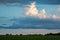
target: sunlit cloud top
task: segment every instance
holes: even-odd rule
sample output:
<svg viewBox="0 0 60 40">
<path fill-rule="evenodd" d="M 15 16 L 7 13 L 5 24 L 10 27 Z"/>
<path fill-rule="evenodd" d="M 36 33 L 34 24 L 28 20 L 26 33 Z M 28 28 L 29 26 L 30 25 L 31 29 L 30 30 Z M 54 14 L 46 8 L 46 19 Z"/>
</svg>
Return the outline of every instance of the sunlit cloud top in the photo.
<svg viewBox="0 0 60 40">
<path fill-rule="evenodd" d="M 26 12 L 27 17 L 28 15 L 31 16 L 37 16 L 38 12 L 37 8 L 36 7 L 35 2 L 33 2 L 30 6 Z"/>
</svg>

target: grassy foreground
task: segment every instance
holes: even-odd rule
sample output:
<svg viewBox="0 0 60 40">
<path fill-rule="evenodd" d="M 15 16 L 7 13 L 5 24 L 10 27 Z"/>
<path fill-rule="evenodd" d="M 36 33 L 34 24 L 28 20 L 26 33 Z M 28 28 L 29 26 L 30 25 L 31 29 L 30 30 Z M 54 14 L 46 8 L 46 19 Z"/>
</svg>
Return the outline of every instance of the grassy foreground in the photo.
<svg viewBox="0 0 60 40">
<path fill-rule="evenodd" d="M 60 35 L 0 35 L 0 40 L 60 40 Z"/>
</svg>

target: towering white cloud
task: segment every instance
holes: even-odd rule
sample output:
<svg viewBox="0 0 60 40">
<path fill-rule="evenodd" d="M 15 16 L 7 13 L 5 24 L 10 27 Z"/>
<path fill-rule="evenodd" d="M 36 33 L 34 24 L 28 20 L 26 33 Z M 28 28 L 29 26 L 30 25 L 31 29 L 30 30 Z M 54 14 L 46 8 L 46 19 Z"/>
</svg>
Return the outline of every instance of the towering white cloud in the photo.
<svg viewBox="0 0 60 40">
<path fill-rule="evenodd" d="M 60 12 L 60 4 L 58 7 L 58 11 Z"/>
<path fill-rule="evenodd" d="M 28 16 L 35 16 L 41 18 L 46 18 L 45 12 L 46 14 L 45 9 L 42 9 L 39 14 L 38 11 L 36 7 L 35 2 L 32 3 L 31 3 L 30 7 L 27 9 L 29 10 L 27 10 L 25 15 Z"/>
<path fill-rule="evenodd" d="M 56 15 L 55 13 L 51 13 L 50 19 L 51 18 L 56 19 L 60 19 L 60 16 Z"/>
<path fill-rule="evenodd" d="M 51 13 L 51 18 L 57 19 L 56 18 L 58 17 L 53 13 Z"/>
<path fill-rule="evenodd" d="M 46 13 L 45 9 L 42 9 L 38 15 L 39 18 L 46 18 Z"/>
<path fill-rule="evenodd" d="M 35 5 L 35 2 L 33 2 L 30 6 L 26 12 L 26 14 L 24 15 L 31 16 L 37 16 L 38 12 L 38 11 Z"/>
</svg>

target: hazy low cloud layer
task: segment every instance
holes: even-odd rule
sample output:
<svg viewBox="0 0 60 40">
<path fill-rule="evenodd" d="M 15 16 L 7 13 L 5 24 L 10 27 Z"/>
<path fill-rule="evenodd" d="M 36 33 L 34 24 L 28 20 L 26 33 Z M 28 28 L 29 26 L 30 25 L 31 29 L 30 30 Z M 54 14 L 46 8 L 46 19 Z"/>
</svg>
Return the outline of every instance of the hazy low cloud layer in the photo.
<svg viewBox="0 0 60 40">
<path fill-rule="evenodd" d="M 56 30 L 58 29 L 54 30 L 42 29 L 0 29 L 0 33 L 1 35 L 10 34 L 16 35 L 16 34 L 20 35 L 21 34 L 25 35 L 30 34 L 44 34 L 42 35 L 49 33 L 59 33 L 60 31 L 60 30 Z"/>
</svg>

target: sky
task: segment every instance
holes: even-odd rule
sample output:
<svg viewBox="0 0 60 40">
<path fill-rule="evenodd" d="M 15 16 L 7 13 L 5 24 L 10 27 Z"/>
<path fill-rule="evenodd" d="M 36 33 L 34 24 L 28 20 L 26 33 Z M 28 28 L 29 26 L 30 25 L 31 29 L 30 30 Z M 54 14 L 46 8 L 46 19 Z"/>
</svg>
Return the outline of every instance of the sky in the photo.
<svg viewBox="0 0 60 40">
<path fill-rule="evenodd" d="M 4 33 L 1 31 L 6 30 L 7 30 L 11 31 L 9 29 L 13 30 L 16 29 L 18 29 L 13 32 L 16 32 L 18 30 L 18 33 L 20 29 L 37 29 L 37 30 L 40 29 L 44 29 L 40 31 L 42 31 L 48 29 L 47 33 L 48 32 L 50 28 L 51 32 L 52 32 L 52 29 L 56 31 L 57 32 L 60 32 L 58 30 L 60 30 L 60 0 L 0 0 L 0 31 L 1 29 L 0 33 Z M 57 28 L 57 31 L 56 30 Z M 33 30 L 33 31 L 34 31 L 35 30 Z M 7 32 L 8 32 L 9 31 L 7 31 Z M 38 32 L 39 32 L 39 31 L 38 30 Z M 5 31 L 5 33 L 6 33 L 6 32 Z"/>
<path fill-rule="evenodd" d="M 31 3 L 35 2 L 36 7 L 39 12 L 43 9 L 46 11 L 46 15 L 49 15 L 47 16 L 51 15 L 52 12 L 56 14 L 56 15 L 60 15 L 59 13 L 60 13 L 59 11 L 60 7 L 60 5 L 59 7 L 60 1 L 58 0 L 48 0 L 50 1 L 46 0 L 24 0 L 26 1 L 22 0 L 0 0 L 0 17 L 9 17 L 10 18 L 23 16 L 25 14 L 25 10 L 29 7 L 30 4 L 31 6 Z M 27 1 L 28 1 L 28 2 L 27 3 Z"/>
</svg>

